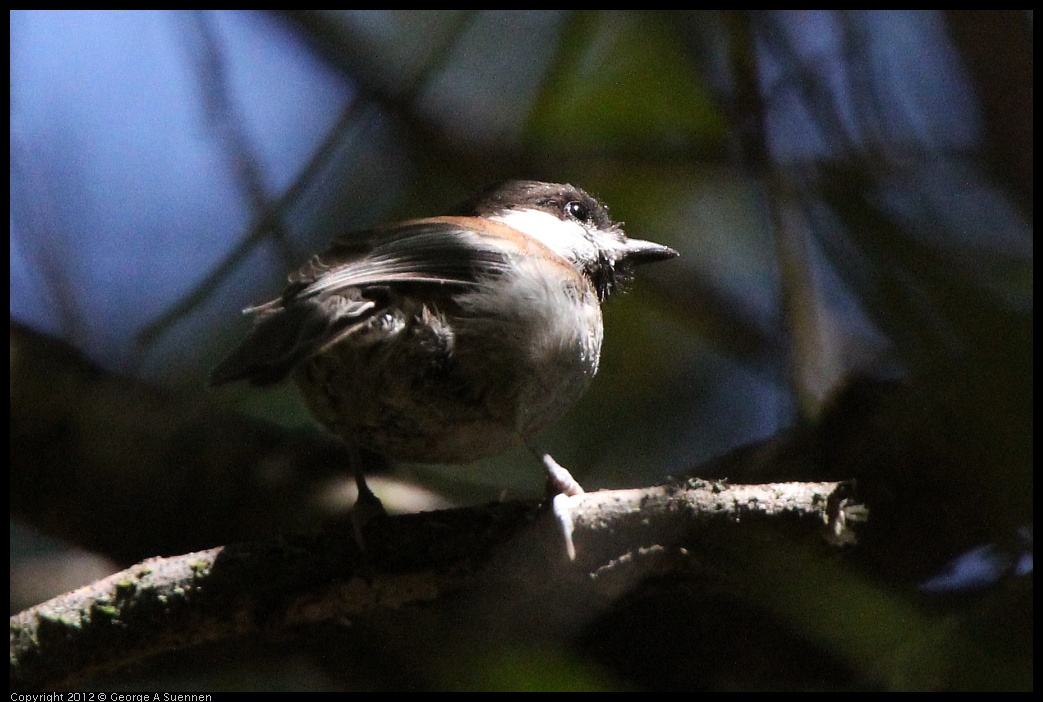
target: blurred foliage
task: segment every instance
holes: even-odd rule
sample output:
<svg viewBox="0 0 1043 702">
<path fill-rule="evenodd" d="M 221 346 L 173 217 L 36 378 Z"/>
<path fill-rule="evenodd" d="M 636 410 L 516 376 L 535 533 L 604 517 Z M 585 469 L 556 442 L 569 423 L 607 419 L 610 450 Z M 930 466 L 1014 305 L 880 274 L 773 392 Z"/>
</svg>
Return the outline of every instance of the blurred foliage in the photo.
<svg viewBox="0 0 1043 702">
<path fill-rule="evenodd" d="M 93 153 L 68 136 L 58 160 L 27 148 L 22 72 L 16 49 L 31 40 L 37 16 L 12 14 L 12 298 L 25 288 L 76 318 L 58 333 L 110 368 L 153 375 L 197 391 L 206 368 L 243 330 L 235 310 L 275 292 L 290 269 L 335 234 L 403 216 L 433 214 L 490 181 L 515 176 L 574 182 L 604 199 L 632 235 L 672 245 L 682 258 L 641 274 L 629 294 L 607 302 L 603 369 L 589 394 L 545 442 L 588 488 L 650 484 L 698 467 L 737 481 L 758 479 L 758 460 L 783 459 L 791 479 L 858 478 L 872 503 L 865 544 L 839 556 L 802 545 L 755 540 L 722 546 L 731 579 L 722 584 L 659 582 L 621 597 L 603 615 L 553 642 L 561 657 L 549 655 L 542 640 L 485 641 L 449 605 L 422 624 L 458 642 L 459 658 L 444 662 L 435 643 L 424 665 L 402 653 L 414 621 L 373 644 L 387 654 L 388 666 L 341 631 L 327 650 L 292 651 L 281 659 L 291 686 L 454 687 L 488 689 L 1031 689 L 1032 575 L 1014 574 L 1031 549 L 1032 230 L 1030 132 L 999 130 L 997 112 L 1031 118 L 1031 16 L 1016 12 L 460 11 L 290 11 L 279 14 L 176 15 L 175 36 L 188 20 L 207 24 L 216 67 L 238 55 L 228 26 L 261 22 L 254 40 L 300 47 L 299 61 L 320 66 L 331 94 L 345 93 L 343 112 L 298 137 L 313 148 L 302 162 L 271 158 L 292 177 L 258 204 L 212 198 L 228 221 L 182 222 L 151 202 L 132 200 L 90 165 Z M 415 468 L 411 473 L 466 501 L 540 492 L 539 472 L 526 452 L 470 468 Z M 984 586 L 928 595 L 918 587 L 968 549 L 985 542 L 1004 554 Z M 221 156 L 214 159 L 234 184 L 251 162 L 227 134 L 245 115 L 205 119 L 198 104 L 165 104 L 164 110 L 185 109 Z M 161 254 L 135 260 L 130 246 L 106 250 L 89 214 L 120 220 L 127 210 L 159 215 L 141 227 Z M 225 403 L 290 424 L 309 424 L 292 390 L 266 394 L 244 389 Z M 139 295 L 153 264 L 175 269 L 185 255 L 170 242 L 213 254 L 206 272 L 186 265 L 178 285 Z M 336 669 L 350 653 L 377 670 L 361 682 Z M 229 685 L 279 687 L 267 675 L 278 666 L 253 649 L 264 673 Z M 231 82 L 255 80 L 247 60 L 228 72 Z M 152 325 L 125 333 L 114 328 L 137 314 Z M 213 87 L 204 66 L 196 76 L 200 103 Z M 111 189 L 119 195 L 112 206 L 82 194 Z M 743 445 L 749 449 L 710 467 L 703 462 Z M 66 198 L 58 177 L 85 180 Z M 12 303 L 12 317 L 31 320 L 32 309 Z M 245 143 L 282 155 L 255 133 Z M 861 385 L 863 373 L 902 384 Z M 43 283 L 15 267 L 19 252 Z M 83 263 L 100 250 L 105 269 Z M 284 74 L 259 79 L 275 88 Z"/>
<path fill-rule="evenodd" d="M 696 67 L 676 35 L 668 28 L 669 15 L 595 11 L 578 11 L 566 21 L 555 61 L 531 112 L 527 126 L 529 148 L 566 148 L 595 155 L 605 148 L 633 161 L 675 157 L 700 144 L 709 150 L 724 140 L 724 126 L 720 112 L 696 74 Z"/>
</svg>

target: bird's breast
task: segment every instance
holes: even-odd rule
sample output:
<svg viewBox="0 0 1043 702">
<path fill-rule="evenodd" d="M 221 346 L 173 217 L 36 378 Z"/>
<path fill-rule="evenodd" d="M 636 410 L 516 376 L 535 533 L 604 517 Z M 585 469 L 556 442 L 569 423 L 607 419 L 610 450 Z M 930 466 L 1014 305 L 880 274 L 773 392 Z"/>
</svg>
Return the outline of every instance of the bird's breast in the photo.
<svg viewBox="0 0 1043 702">
<path fill-rule="evenodd" d="M 498 278 L 491 287 L 460 295 L 461 317 L 456 336 L 458 353 L 462 367 L 474 373 L 477 383 L 482 377 L 503 380 L 501 390 L 489 399 L 507 403 L 503 410 L 513 415 L 517 431 L 526 438 L 557 420 L 582 396 L 597 371 L 603 334 L 602 314 L 596 293 L 588 281 L 560 263 L 549 264 L 545 259 L 527 257 L 516 262 L 510 273 Z"/>
<path fill-rule="evenodd" d="M 506 450 L 520 440 L 526 440 L 559 419 L 584 393 L 597 370 L 602 338 L 601 310 L 594 289 L 583 279 L 525 259 L 508 272 L 444 299 L 392 298 L 383 313 L 374 316 L 368 327 L 324 350 L 299 368 L 294 376 L 313 414 L 348 441 L 355 441 L 394 460 L 440 463 L 465 463 Z"/>
</svg>

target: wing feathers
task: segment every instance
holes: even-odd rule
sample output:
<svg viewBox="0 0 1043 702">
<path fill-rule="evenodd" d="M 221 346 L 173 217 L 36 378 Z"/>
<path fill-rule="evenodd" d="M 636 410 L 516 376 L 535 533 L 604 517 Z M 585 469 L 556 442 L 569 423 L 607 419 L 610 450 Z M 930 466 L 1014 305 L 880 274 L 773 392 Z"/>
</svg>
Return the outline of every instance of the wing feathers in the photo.
<svg viewBox="0 0 1043 702">
<path fill-rule="evenodd" d="M 419 221 L 384 230 L 373 230 L 370 240 L 339 240 L 326 252 L 313 258 L 293 275 L 281 297 L 243 311 L 255 317 L 255 326 L 245 340 L 215 369 L 210 379 L 213 385 L 244 379 L 256 385 L 272 384 L 284 378 L 299 364 L 338 339 L 353 333 L 381 311 L 389 298 L 387 292 L 406 285 L 469 286 L 503 273 L 508 265 L 506 250 L 497 244 L 504 239 L 493 231 L 476 232 L 454 217 Z"/>
<path fill-rule="evenodd" d="M 394 229 L 375 232 L 377 243 L 365 248 L 354 242 L 336 244 L 324 254 L 315 257 L 290 280 L 300 286 L 292 293 L 296 296 L 312 296 L 348 288 L 399 283 L 472 284 L 481 278 L 500 274 L 506 269 L 507 261 L 503 251 L 481 235 L 453 223 L 441 221 L 421 221 Z"/>
</svg>

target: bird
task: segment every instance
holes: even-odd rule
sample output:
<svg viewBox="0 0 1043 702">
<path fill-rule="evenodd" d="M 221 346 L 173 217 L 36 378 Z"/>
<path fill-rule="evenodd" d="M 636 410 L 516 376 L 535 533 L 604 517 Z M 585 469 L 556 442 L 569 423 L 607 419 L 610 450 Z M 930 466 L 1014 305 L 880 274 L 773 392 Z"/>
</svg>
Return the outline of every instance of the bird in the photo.
<svg viewBox="0 0 1043 702">
<path fill-rule="evenodd" d="M 250 332 L 210 374 L 212 387 L 240 380 L 264 387 L 292 377 L 313 417 L 351 446 L 359 499 L 376 499 L 366 484 L 357 453 L 361 448 L 393 461 L 463 465 L 521 445 L 527 446 L 545 467 L 551 492 L 573 496 L 584 492 L 576 479 L 536 444 L 537 434 L 560 419 L 585 392 L 598 369 L 603 337 L 602 302 L 629 282 L 636 266 L 677 257 L 672 247 L 628 237 L 603 204 L 575 185 L 513 179 L 489 186 L 443 215 L 400 222 L 342 236 L 291 275 L 281 296 L 243 311 L 255 321 Z"/>
</svg>

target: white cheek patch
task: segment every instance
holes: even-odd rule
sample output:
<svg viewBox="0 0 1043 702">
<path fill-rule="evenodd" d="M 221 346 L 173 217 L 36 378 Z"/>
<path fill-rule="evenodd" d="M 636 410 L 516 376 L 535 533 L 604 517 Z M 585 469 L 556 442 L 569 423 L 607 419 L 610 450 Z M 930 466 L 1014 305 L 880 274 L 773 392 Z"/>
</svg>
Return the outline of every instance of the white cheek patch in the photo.
<svg viewBox="0 0 1043 702">
<path fill-rule="evenodd" d="M 489 218 L 501 222 L 537 240 L 559 255 L 574 262 L 592 260 L 597 257 L 597 249 L 589 237 L 588 231 L 580 223 L 570 220 L 563 220 L 547 212 L 533 209 L 510 210 Z"/>
</svg>

